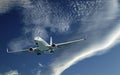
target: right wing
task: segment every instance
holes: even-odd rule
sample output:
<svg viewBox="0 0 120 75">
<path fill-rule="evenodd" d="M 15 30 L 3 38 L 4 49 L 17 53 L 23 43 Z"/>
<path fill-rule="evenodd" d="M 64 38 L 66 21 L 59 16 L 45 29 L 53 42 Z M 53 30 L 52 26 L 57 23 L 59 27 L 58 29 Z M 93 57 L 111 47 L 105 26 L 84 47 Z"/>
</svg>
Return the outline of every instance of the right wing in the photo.
<svg viewBox="0 0 120 75">
<path fill-rule="evenodd" d="M 85 39 L 81 39 L 72 41 L 61 43 L 56 44 L 57 47 L 60 47 L 65 45 L 69 45 L 70 44 L 79 42 L 83 40 L 87 40 Z"/>
</svg>

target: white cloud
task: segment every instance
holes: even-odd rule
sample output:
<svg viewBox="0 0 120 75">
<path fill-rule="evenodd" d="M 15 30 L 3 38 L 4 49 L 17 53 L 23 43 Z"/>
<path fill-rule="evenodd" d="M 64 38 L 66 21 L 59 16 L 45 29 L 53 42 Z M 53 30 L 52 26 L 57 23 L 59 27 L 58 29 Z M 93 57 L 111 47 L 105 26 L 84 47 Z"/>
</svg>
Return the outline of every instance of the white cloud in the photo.
<svg viewBox="0 0 120 75">
<path fill-rule="evenodd" d="M 0 0 L 0 13 L 4 13 L 10 9 L 12 5 L 12 2 L 14 5 L 14 2 L 13 1 L 5 0 Z"/>
<path fill-rule="evenodd" d="M 32 3 L 28 0 L 0 0 L 0 14 L 5 13 L 7 12 L 15 6 L 26 7 L 24 8 L 29 7 L 30 7 L 29 4 Z"/>
<path fill-rule="evenodd" d="M 51 6 L 49 2 L 48 4 L 48 1 L 41 0 L 39 1 L 35 1 L 35 4 L 32 4 L 33 7 L 31 8 L 26 8 L 23 13 L 24 15 L 24 21 L 26 25 L 25 27 L 25 31 L 31 30 L 29 32 L 33 33 L 32 37 L 33 36 L 34 38 L 37 34 L 37 36 L 39 35 L 41 37 L 45 37 L 47 36 L 47 33 L 46 28 L 50 28 L 50 31 L 55 32 L 56 32 L 56 31 L 61 33 L 64 32 L 68 31 L 69 30 L 70 20 L 71 18 L 67 15 L 63 15 L 65 14 L 57 11 L 63 11 L 60 9 L 56 9 L 56 8 Z M 60 8 L 59 5 L 57 5 L 55 6 Z M 29 25 L 31 28 L 28 28 Z M 36 33 L 36 32 L 40 32 L 41 33 Z M 45 33 L 46 35 L 44 35 Z M 58 15 L 59 14 L 61 15 Z"/>
<path fill-rule="evenodd" d="M 18 71 L 16 70 L 12 70 L 10 71 L 5 73 L 5 75 L 19 75 Z"/>
</svg>

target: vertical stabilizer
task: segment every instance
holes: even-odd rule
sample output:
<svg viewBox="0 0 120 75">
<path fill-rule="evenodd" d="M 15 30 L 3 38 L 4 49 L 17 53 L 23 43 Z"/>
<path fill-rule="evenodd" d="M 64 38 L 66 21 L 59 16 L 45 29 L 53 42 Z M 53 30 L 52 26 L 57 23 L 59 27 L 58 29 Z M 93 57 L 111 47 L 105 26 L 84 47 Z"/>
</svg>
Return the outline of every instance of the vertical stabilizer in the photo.
<svg viewBox="0 0 120 75">
<path fill-rule="evenodd" d="M 50 37 L 50 45 L 52 45 L 52 37 Z"/>
</svg>

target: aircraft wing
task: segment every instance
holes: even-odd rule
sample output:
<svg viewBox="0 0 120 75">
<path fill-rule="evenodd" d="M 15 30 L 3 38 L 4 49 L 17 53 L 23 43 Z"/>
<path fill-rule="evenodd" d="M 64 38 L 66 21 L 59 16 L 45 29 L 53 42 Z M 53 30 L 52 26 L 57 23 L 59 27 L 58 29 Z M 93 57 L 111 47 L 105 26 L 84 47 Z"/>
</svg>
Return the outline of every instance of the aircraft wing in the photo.
<svg viewBox="0 0 120 75">
<path fill-rule="evenodd" d="M 87 39 L 80 39 L 78 40 L 71 41 L 67 42 L 61 43 L 56 44 L 57 47 L 59 47 L 71 44 L 76 43 Z"/>
<path fill-rule="evenodd" d="M 7 48 L 7 53 L 11 53 L 20 52 L 32 52 L 37 48 L 32 48 L 33 50 L 28 49 L 22 50 L 10 51 L 9 52 Z"/>
</svg>

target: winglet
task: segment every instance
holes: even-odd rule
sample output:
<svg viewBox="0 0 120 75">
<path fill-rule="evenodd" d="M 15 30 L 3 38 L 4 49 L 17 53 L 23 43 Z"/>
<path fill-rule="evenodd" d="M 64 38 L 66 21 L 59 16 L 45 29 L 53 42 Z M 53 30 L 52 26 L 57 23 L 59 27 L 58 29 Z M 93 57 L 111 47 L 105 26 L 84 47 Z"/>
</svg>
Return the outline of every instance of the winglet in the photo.
<svg viewBox="0 0 120 75">
<path fill-rule="evenodd" d="M 6 49 L 7 53 L 13 53 L 11 52 L 10 52 L 8 48 Z"/>
<path fill-rule="evenodd" d="M 7 51 L 7 53 L 9 53 L 8 48 L 6 49 Z"/>
</svg>

